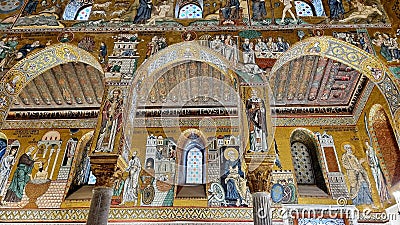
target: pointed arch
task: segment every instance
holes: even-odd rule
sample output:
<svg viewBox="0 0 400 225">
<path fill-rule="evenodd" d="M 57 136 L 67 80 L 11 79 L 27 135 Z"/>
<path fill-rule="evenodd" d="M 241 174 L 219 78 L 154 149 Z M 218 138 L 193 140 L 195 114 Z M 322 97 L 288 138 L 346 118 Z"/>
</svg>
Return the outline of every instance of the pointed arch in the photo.
<svg viewBox="0 0 400 225">
<path fill-rule="evenodd" d="M 400 118 L 400 86 L 392 72 L 377 57 L 366 52 L 348 43 L 329 36 L 324 36 L 322 37 L 312 37 L 296 43 L 287 51 L 282 54 L 272 68 L 270 74 L 271 77 L 275 75 L 278 70 L 287 63 L 302 56 L 310 55 L 324 57 L 340 62 L 358 71 L 366 76 L 375 83 L 384 96 L 389 106 L 391 115 L 393 116 L 397 115 L 396 118 Z"/>
<path fill-rule="evenodd" d="M 81 62 L 91 66 L 103 73 L 102 67 L 95 57 L 87 51 L 70 44 L 61 43 L 54 45 L 48 47 L 31 55 L 15 64 L 0 80 L 0 125 L 5 120 L 11 107 L 13 101 L 20 93 L 24 87 L 25 87 L 38 76 L 56 66 L 67 63 L 74 62 Z"/>
<path fill-rule="evenodd" d="M 90 146 L 92 142 L 94 131 L 90 131 L 86 133 L 79 139 L 79 140 L 77 144 L 75 152 L 69 173 L 68 177 L 73 179 L 69 179 L 64 193 L 64 198 L 67 197 L 67 194 L 72 191 L 72 192 L 77 190 L 70 190 L 75 187 L 73 187 L 75 180 L 76 175 L 84 166 L 81 165 L 84 160 L 84 157 L 87 157 L 90 150 Z M 89 165 L 90 167 L 90 163 L 89 161 Z M 85 177 L 85 175 L 82 176 Z"/>
<path fill-rule="evenodd" d="M 132 142 L 131 138 L 133 135 L 134 125 L 136 106 L 140 99 L 141 98 L 146 98 L 151 95 L 152 87 L 156 81 L 160 79 L 164 72 L 184 63 L 193 62 L 202 62 L 212 67 L 217 70 L 226 77 L 224 83 L 234 87 L 236 89 L 238 89 L 239 78 L 245 82 L 252 83 L 249 74 L 243 72 L 238 74 L 234 65 L 219 53 L 205 46 L 193 41 L 188 41 L 172 45 L 156 53 L 142 63 L 135 74 L 133 80 L 130 84 L 129 96 L 127 101 L 130 106 L 125 108 L 124 117 L 125 124 L 124 131 L 125 140 L 128 147 Z M 261 78 L 262 76 L 255 75 L 262 81 L 262 85 L 266 84 L 266 78 Z"/>
<path fill-rule="evenodd" d="M 290 145 L 293 161 L 294 170 L 296 178 L 298 185 L 316 185 L 320 189 L 326 193 L 330 195 L 330 191 L 329 184 L 327 174 L 327 169 L 323 159 L 323 153 L 318 141 L 318 137 L 311 131 L 307 129 L 303 128 L 297 128 L 293 130 L 290 136 Z"/>
<path fill-rule="evenodd" d="M 375 150 L 380 162 L 385 162 L 381 165 L 387 182 L 390 186 L 394 185 L 400 181 L 400 150 L 394 133 L 393 128 L 383 106 L 379 104 L 376 104 L 371 107 L 369 114 L 368 125 L 371 133 L 372 143 L 371 144 Z"/>
</svg>

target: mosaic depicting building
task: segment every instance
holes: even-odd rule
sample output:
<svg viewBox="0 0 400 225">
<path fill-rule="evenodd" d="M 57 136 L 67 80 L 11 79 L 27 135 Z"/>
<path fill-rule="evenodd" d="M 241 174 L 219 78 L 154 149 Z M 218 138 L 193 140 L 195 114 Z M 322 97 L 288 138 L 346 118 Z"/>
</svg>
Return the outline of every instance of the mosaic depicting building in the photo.
<svg viewBox="0 0 400 225">
<path fill-rule="evenodd" d="M 258 224 L 256 209 L 260 206 L 259 193 L 268 194 L 270 200 L 261 204 L 268 208 L 273 224 L 313 225 L 400 224 L 400 41 L 400 0 L 148 0 L 0 0 L 0 223 L 31 224 L 156 224 Z"/>
</svg>

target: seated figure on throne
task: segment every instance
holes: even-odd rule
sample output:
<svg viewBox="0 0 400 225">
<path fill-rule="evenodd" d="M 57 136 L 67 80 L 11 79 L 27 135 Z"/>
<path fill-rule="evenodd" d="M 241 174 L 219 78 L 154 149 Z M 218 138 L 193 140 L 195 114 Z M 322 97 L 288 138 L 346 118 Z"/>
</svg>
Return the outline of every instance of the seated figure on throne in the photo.
<svg viewBox="0 0 400 225">
<path fill-rule="evenodd" d="M 226 199 L 231 200 L 235 200 L 236 198 L 236 206 L 245 205 L 246 203 L 245 198 L 246 200 L 246 193 L 247 189 L 246 182 L 247 182 L 239 173 L 239 167 L 236 165 L 235 167 L 231 167 L 229 168 L 229 172 L 226 178 L 225 177 L 225 182 L 227 186 Z"/>
<path fill-rule="evenodd" d="M 228 148 L 224 150 L 224 168 L 223 175 L 221 178 L 221 183 L 224 188 L 226 192 L 225 196 L 226 204 L 231 205 L 239 206 L 248 205 L 247 196 L 247 188 L 246 184 L 247 180 L 244 177 L 244 173 L 241 168 L 241 161 L 239 158 L 239 153 L 237 149 L 233 148 Z"/>
</svg>

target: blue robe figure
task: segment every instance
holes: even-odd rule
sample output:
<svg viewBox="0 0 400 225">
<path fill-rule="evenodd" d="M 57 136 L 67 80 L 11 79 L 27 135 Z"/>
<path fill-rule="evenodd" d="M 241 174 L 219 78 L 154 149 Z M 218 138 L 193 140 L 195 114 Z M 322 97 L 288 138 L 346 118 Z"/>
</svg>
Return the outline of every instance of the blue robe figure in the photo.
<svg viewBox="0 0 400 225">
<path fill-rule="evenodd" d="M 228 0 L 226 6 L 222 9 L 221 10 L 224 18 L 227 20 L 237 19 L 238 17 L 240 2 L 237 0 Z"/>
<path fill-rule="evenodd" d="M 0 160 L 2 159 L 6 152 L 7 142 L 7 140 L 1 139 L 0 140 Z"/>
<path fill-rule="evenodd" d="M 107 47 L 105 43 L 103 42 L 101 42 L 99 52 L 99 57 L 100 63 L 105 63 L 106 58 L 107 54 Z"/>
<path fill-rule="evenodd" d="M 228 204 L 233 205 L 239 206 L 247 204 L 245 200 L 246 192 L 247 188 L 246 184 L 246 180 L 244 178 L 244 173 L 241 168 L 240 160 L 232 158 L 229 159 L 224 162 L 224 173 L 221 178 L 222 184 L 226 191 L 225 200 L 227 200 Z"/>
<path fill-rule="evenodd" d="M 369 185 L 366 181 L 362 181 L 359 190 L 356 196 L 352 200 L 353 204 L 356 205 L 360 205 L 365 204 L 369 205 L 373 204 L 373 201 Z"/>
<path fill-rule="evenodd" d="M 252 10 L 253 16 L 252 14 L 252 19 L 257 21 L 261 19 L 260 4 L 260 0 L 252 0 Z"/>
<path fill-rule="evenodd" d="M 36 12 L 36 9 L 39 2 L 38 0 L 29 0 L 28 3 L 27 3 L 23 13 L 24 17 L 25 16 L 31 15 L 32 13 Z"/>
<path fill-rule="evenodd" d="M 338 20 L 343 19 L 344 13 L 345 13 L 342 1 L 340 0 L 328 0 L 328 2 L 330 10 L 330 18 L 333 20 Z"/>
<path fill-rule="evenodd" d="M 151 0 L 148 1 L 144 0 L 139 0 L 139 6 L 137 10 L 137 14 L 135 17 L 133 22 L 136 23 L 142 23 L 142 24 L 146 23 L 147 20 L 151 18 L 151 14 L 153 5 Z"/>
</svg>

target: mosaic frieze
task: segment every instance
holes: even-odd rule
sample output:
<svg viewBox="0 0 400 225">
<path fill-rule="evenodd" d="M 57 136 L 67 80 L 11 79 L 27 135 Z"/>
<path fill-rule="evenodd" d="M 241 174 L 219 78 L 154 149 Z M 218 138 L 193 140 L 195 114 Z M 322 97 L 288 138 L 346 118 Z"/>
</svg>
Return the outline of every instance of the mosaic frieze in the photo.
<svg viewBox="0 0 400 225">
<path fill-rule="evenodd" d="M 120 1 L 111 3 L 98 1 L 58 1 L 50 2 L 44 1 L 40 2 L 31 0 L 26 2 L 22 1 L 5 1 L 0 12 L 3 26 L 24 29 L 31 27 L 41 28 L 45 27 L 58 28 L 73 26 L 88 26 L 92 25 L 103 26 L 122 26 L 126 27 L 145 26 L 197 26 L 201 25 L 216 26 L 266 26 L 275 25 L 286 26 L 302 24 L 317 24 L 321 23 L 339 25 L 354 24 L 371 24 L 390 23 L 385 11 L 380 1 L 354 2 L 324 1 L 319 0 L 311 2 L 301 1 L 286 1 L 278 2 L 238 0 L 232 1 L 215 1 L 211 0 L 203 1 L 176 1 L 140 2 Z"/>
</svg>

